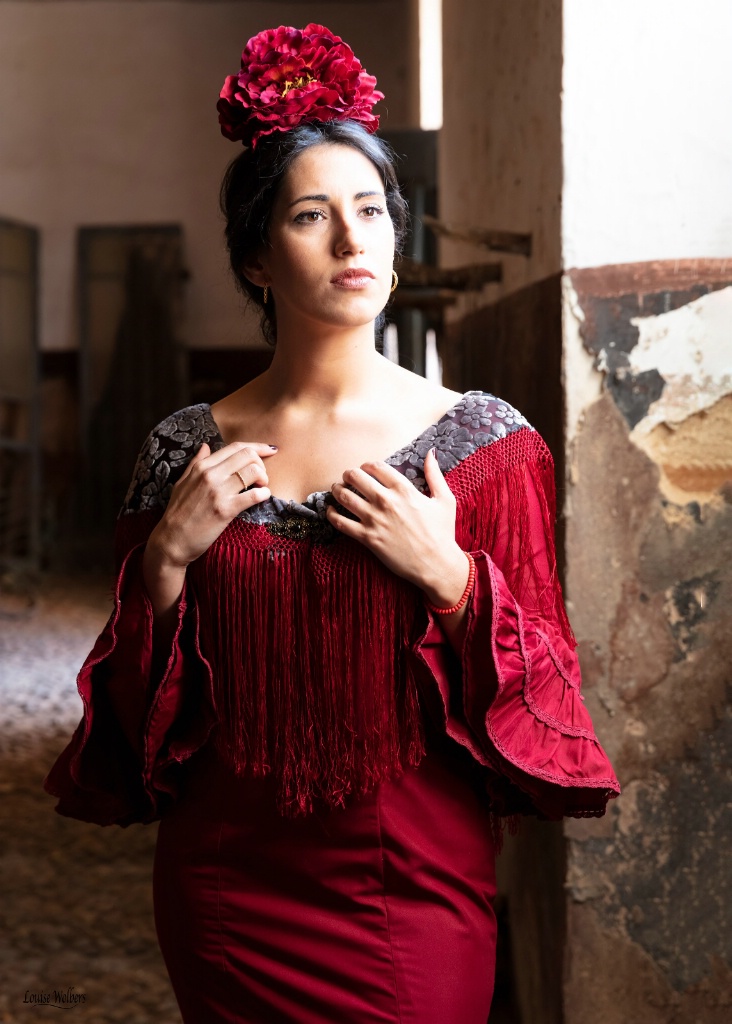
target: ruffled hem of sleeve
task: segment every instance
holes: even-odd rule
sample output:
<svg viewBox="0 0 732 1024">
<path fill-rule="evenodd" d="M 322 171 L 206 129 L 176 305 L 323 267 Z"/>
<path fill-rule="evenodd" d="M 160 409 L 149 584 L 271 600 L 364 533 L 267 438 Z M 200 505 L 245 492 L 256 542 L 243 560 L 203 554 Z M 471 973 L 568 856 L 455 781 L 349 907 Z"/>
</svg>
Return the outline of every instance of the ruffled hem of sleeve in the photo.
<svg viewBox="0 0 732 1024">
<path fill-rule="evenodd" d="M 58 798 L 57 813 L 100 825 L 146 823 L 157 820 L 179 791 L 180 765 L 205 744 L 216 722 L 210 666 L 200 651 L 198 611 L 187 580 L 179 600 L 177 622 L 165 669 L 158 685 L 152 689 L 153 614 L 142 576 L 144 541 L 133 546 L 125 556 L 115 584 L 113 612 L 78 674 L 77 686 L 83 705 L 83 716 L 68 746 L 64 749 L 43 782 L 45 791 Z"/>
<path fill-rule="evenodd" d="M 485 551 L 474 551 L 476 577 L 467 612 L 467 625 L 460 659 L 453 651 L 428 607 L 428 626 L 413 650 L 420 662 L 429 670 L 427 702 L 449 736 L 465 747 L 479 763 L 488 768 L 487 783 L 497 814 L 533 813 L 548 819 L 603 815 L 608 800 L 620 793 L 618 781 L 596 736 L 581 695 L 578 660 L 561 636 L 524 617 L 499 570 Z"/>
</svg>

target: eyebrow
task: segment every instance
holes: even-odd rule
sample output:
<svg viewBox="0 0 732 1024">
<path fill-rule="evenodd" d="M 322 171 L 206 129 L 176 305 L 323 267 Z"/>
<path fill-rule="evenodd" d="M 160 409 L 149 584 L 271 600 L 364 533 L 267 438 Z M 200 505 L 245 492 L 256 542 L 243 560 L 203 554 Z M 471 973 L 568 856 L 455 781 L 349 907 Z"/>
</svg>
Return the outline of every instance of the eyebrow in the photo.
<svg viewBox="0 0 732 1024">
<path fill-rule="evenodd" d="M 323 194 L 314 194 L 312 195 L 304 195 L 289 204 L 289 208 L 302 202 L 308 201 L 329 202 L 330 196 Z M 355 201 L 371 196 L 382 196 L 384 193 L 374 190 L 370 190 L 357 193 L 353 197 Z"/>
</svg>

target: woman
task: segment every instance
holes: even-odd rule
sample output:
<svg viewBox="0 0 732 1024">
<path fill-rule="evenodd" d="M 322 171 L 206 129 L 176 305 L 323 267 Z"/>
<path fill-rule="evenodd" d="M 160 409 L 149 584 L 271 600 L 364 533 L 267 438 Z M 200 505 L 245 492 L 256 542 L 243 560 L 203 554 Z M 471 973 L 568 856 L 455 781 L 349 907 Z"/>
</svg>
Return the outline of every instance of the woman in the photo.
<svg viewBox="0 0 732 1024">
<path fill-rule="evenodd" d="M 247 147 L 228 170 L 222 193 L 232 267 L 240 285 L 263 311 L 266 333 L 277 343 L 269 370 L 221 401 L 180 410 L 153 429 L 142 450 L 116 530 L 118 573 L 113 614 L 78 676 L 85 717 L 45 782 L 61 813 L 104 824 L 160 820 L 153 880 L 159 941 L 186 1024 L 228 1022 L 486 1024 L 492 995 L 495 945 L 494 854 L 501 821 L 508 815 L 600 815 L 619 787 L 580 698 L 578 665 L 555 571 L 553 466 L 545 443 L 516 410 L 488 393 L 444 390 L 385 360 L 374 348 L 375 326 L 396 282 L 393 264 L 405 227 L 405 211 L 387 149 L 376 137 L 372 106 L 381 96 L 347 46 L 321 26 L 265 31 L 247 43 L 240 73 L 227 79 L 218 105 L 223 132 Z"/>
</svg>

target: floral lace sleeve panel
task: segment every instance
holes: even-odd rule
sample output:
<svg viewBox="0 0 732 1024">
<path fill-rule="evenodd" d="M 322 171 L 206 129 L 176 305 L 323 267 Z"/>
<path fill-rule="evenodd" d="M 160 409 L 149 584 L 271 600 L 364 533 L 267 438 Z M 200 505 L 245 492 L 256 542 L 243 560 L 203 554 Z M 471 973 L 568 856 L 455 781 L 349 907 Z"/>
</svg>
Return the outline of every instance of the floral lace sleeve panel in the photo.
<svg viewBox="0 0 732 1024">
<path fill-rule="evenodd" d="M 525 418 L 506 402 L 489 393 L 474 390 L 468 392 L 438 420 L 408 444 L 383 460 L 406 476 L 420 491 L 425 492 L 424 461 L 431 447 L 436 447 L 439 466 L 445 474 L 482 446 L 493 443 L 522 428 L 533 429 Z M 162 421 L 149 435 L 139 456 L 128 492 L 121 510 L 121 515 L 167 505 L 173 486 L 203 442 L 208 443 L 214 452 L 225 446 L 209 404 L 201 403 L 180 410 Z M 274 496 L 243 511 L 238 517 L 256 524 L 269 524 L 275 533 L 285 529 L 295 536 L 315 530 L 325 539 L 332 538 L 336 532 L 327 519 L 325 511 L 328 504 L 336 504 L 345 515 L 352 515 L 336 502 L 330 491 L 311 492 L 303 503 Z"/>
<path fill-rule="evenodd" d="M 130 485 L 119 515 L 167 506 L 173 487 L 202 443 L 208 443 L 214 452 L 225 446 L 210 413 L 210 406 L 204 403 L 187 407 L 166 418 L 150 432 L 139 454 Z"/>
<path fill-rule="evenodd" d="M 416 439 L 384 461 L 400 470 L 423 493 L 427 490 L 424 475 L 424 461 L 430 449 L 435 446 L 439 466 L 443 473 L 447 473 L 480 447 L 493 443 L 522 428 L 533 429 L 527 420 L 515 409 L 506 402 L 491 394 L 480 391 L 469 391 L 433 425 L 429 427 Z"/>
</svg>

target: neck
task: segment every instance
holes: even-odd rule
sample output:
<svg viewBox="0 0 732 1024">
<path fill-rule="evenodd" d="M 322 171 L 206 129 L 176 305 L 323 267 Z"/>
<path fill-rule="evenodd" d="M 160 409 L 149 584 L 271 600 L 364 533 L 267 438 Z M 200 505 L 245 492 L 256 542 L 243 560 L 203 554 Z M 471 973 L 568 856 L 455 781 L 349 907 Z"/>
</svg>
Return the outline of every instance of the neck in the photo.
<svg viewBox="0 0 732 1024">
<path fill-rule="evenodd" d="M 278 323 L 278 338 L 272 362 L 263 376 L 262 381 L 270 407 L 282 403 L 299 406 L 303 411 L 320 411 L 327 407 L 332 411 L 365 400 L 372 402 L 378 387 L 382 385 L 393 366 L 376 351 L 373 322 L 353 328 L 335 328 L 330 331 L 321 324 L 309 329 L 300 323 L 296 332 Z"/>
</svg>

